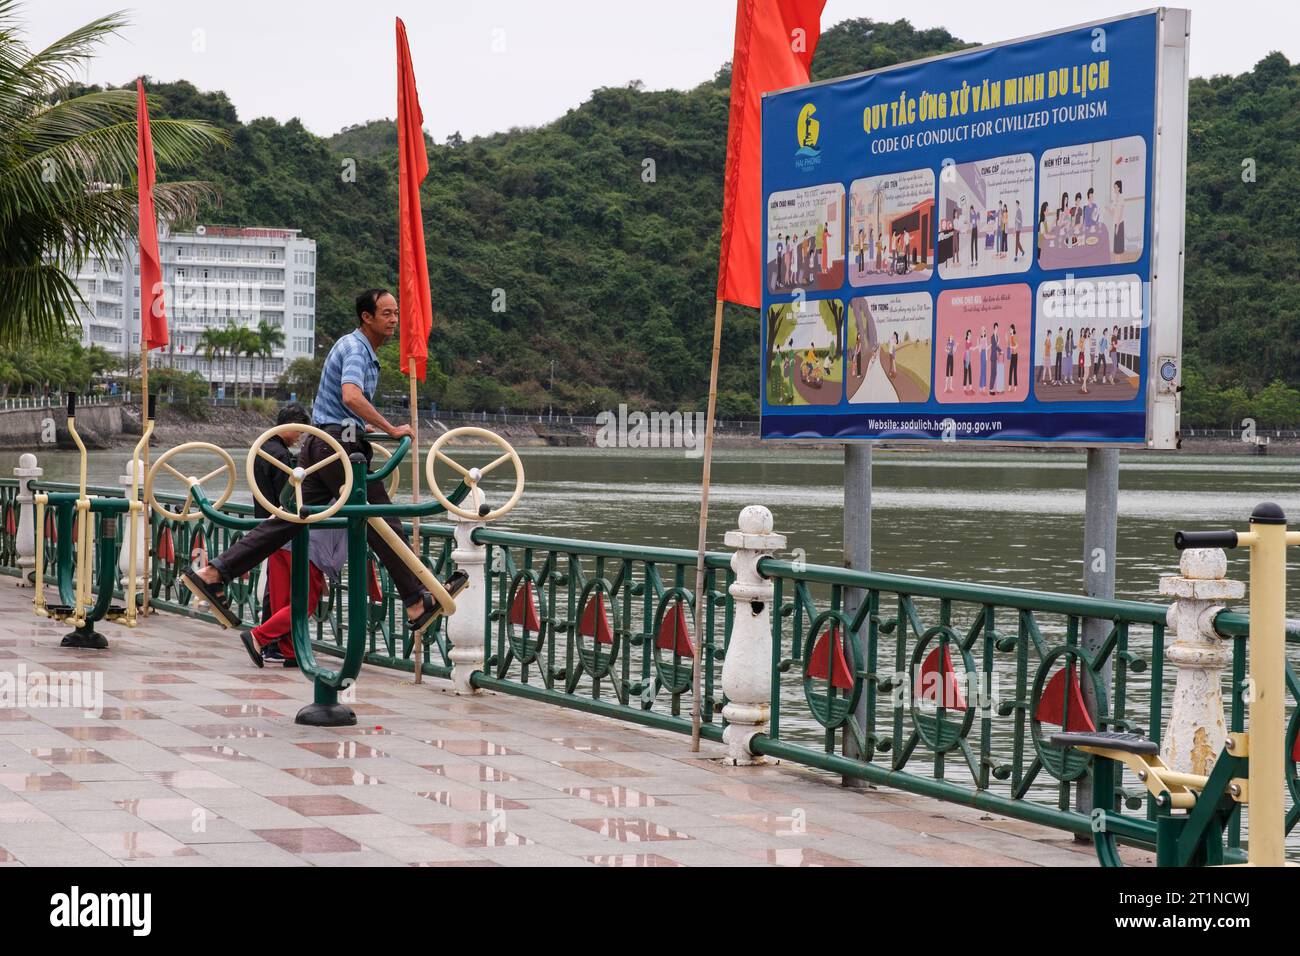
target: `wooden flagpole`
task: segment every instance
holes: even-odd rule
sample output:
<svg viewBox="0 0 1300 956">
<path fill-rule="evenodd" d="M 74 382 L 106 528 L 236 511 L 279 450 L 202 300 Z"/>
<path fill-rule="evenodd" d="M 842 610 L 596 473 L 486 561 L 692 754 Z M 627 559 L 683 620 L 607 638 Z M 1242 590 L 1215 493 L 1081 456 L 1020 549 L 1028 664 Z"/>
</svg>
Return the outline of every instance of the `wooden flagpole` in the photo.
<svg viewBox="0 0 1300 956">
<path fill-rule="evenodd" d="M 694 591 L 694 625 L 692 691 L 693 698 L 691 748 L 692 752 L 699 752 L 702 717 L 701 680 L 701 655 L 705 600 L 704 587 L 709 495 L 711 479 L 711 465 L 724 301 L 718 297 L 715 307 L 713 341 L 707 409 L 697 553 L 697 561 Z"/>
<path fill-rule="evenodd" d="M 414 357 L 408 362 L 409 376 L 409 398 L 411 425 L 413 433 L 411 448 L 412 498 L 413 503 L 418 503 L 420 499 L 419 421 L 417 399 L 417 384 Z M 415 635 L 414 652 L 414 683 L 418 684 L 422 683 L 423 631 Z M 418 559 L 421 555 L 420 522 L 419 516 L 414 516 L 412 523 L 411 547 Z"/>
<path fill-rule="evenodd" d="M 144 543 L 141 570 L 141 614 L 149 614 L 150 580 L 150 553 L 152 544 L 150 531 L 151 511 L 146 504 L 141 519 L 145 524 Z M 140 331 L 141 345 L 141 420 L 142 436 L 147 428 L 148 404 L 148 363 L 149 349 L 145 347 L 145 316 L 142 310 Z M 142 490 L 145 475 L 149 468 L 149 451 L 148 442 L 144 442 L 142 451 L 141 472 L 137 477 Z M 136 530 L 132 527 L 128 529 L 131 535 L 130 547 L 134 549 L 136 541 Z"/>
</svg>

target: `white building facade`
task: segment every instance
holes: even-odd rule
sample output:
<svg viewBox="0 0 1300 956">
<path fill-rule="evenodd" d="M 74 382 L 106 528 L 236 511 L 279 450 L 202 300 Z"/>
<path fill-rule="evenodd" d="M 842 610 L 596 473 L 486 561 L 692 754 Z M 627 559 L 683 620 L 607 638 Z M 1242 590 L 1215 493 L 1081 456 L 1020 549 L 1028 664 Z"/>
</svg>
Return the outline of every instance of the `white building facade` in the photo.
<svg viewBox="0 0 1300 956">
<path fill-rule="evenodd" d="M 199 225 L 190 233 L 173 233 L 160 224 L 159 239 L 169 325 L 169 346 L 153 353 L 152 365 L 197 372 L 217 385 L 272 389 L 288 365 L 298 358 L 312 358 L 315 348 L 315 295 L 316 243 L 293 229 Z M 124 240 L 125 258 L 87 259 L 74 277 L 85 302 L 80 315 L 83 345 L 96 345 L 122 357 L 140 355 L 140 304 L 138 248 L 133 238 Z M 269 356 L 206 356 L 202 340 L 205 330 L 225 331 L 231 324 L 256 331 L 262 322 L 281 329 L 285 342 Z"/>
</svg>

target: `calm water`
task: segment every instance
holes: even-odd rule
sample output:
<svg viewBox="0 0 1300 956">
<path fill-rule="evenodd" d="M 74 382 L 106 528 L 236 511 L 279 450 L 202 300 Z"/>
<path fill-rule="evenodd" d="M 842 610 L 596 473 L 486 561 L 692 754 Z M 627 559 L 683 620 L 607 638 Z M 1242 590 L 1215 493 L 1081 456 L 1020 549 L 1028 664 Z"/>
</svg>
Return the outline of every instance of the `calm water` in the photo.
<svg viewBox="0 0 1300 956">
<path fill-rule="evenodd" d="M 874 457 L 873 567 L 877 570 L 1078 593 L 1082 574 L 1085 455 L 1082 451 L 958 453 L 876 450 Z M 696 543 L 701 462 L 678 451 L 529 448 L 522 451 L 528 482 L 521 504 L 502 523 L 513 530 L 636 544 L 693 548 Z M 1300 459 L 1131 453 L 1121 455 L 1116 596 L 1155 600 L 1159 575 L 1176 570 L 1179 557 L 1171 542 L 1175 529 L 1246 528 L 1248 514 L 1259 501 L 1274 500 L 1300 521 Z M 792 548 L 804 548 L 810 563 L 839 563 L 842 546 L 843 469 L 841 452 L 784 448 L 716 451 L 711 497 L 709 547 L 721 551 L 723 534 L 735 526 L 739 509 L 748 504 L 766 504 Z M 90 482 L 116 485 L 129 453 L 123 449 L 91 453 Z M 72 452 L 46 452 L 39 457 L 48 479 L 76 481 L 77 459 Z M 1300 574 L 1291 574 L 1292 617 L 1300 615 Z M 1245 554 L 1230 555 L 1230 575 L 1246 580 Z M 232 450 L 241 470 L 235 500 L 249 500 L 242 472 L 243 452 Z M 18 453 L 0 453 L 0 474 L 11 475 Z M 498 503 L 512 477 L 494 484 Z M 211 470 L 206 460 L 181 471 Z M 464 450 L 465 461 L 477 461 L 474 450 Z"/>
</svg>

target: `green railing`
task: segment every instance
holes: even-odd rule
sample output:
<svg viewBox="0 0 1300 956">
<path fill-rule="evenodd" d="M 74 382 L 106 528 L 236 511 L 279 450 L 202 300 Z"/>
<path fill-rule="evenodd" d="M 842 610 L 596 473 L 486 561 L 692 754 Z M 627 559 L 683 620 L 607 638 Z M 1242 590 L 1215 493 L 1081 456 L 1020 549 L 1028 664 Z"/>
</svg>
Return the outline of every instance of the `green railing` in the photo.
<svg viewBox="0 0 1300 956">
<path fill-rule="evenodd" d="M 1160 741 L 1175 674 L 1165 667 L 1165 606 L 808 565 L 768 557 L 757 566 L 772 585 L 771 729 L 752 743 L 757 752 L 873 783 L 973 806 L 1081 834 L 1091 829 L 1086 807 L 1078 803 L 1089 764 L 1084 754 L 1050 747 L 1045 738 L 1060 725 L 1081 720 L 1085 696 L 1097 728 L 1134 731 Z M 473 537 L 486 550 L 485 653 L 479 687 L 689 734 L 691 730 L 694 552 L 529 535 L 483 527 Z M 156 555 L 149 591 L 157 608 L 205 619 L 177 578 L 201 547 L 212 558 L 240 536 L 203 521 L 184 524 L 152 516 L 150 533 Z M 734 579 L 729 553 L 709 553 L 706 562 L 704 625 L 700 640 L 703 737 L 718 742 L 723 733 L 721 675 L 735 608 L 727 589 Z M 413 645 L 385 570 L 375 561 L 378 587 L 371 604 L 365 663 L 411 672 Z M 1226 611 L 1215 621 L 1220 633 L 1234 638 L 1229 728 L 1244 730 L 1247 617 Z M 341 587 L 321 600 L 314 621 L 316 651 L 340 655 L 347 637 Z M 16 483 L 0 479 L 0 572 L 15 573 Z M 1297 822 L 1300 787 L 1295 760 L 1300 684 L 1288 669 L 1289 834 Z M 421 523 L 422 556 L 440 577 L 452 571 L 450 523 Z M 442 624 L 426 636 L 420 669 L 431 676 L 449 677 L 448 642 Z M 248 622 L 258 618 L 256 571 L 230 586 L 232 605 Z M 1129 778 L 1121 802 L 1129 812 L 1154 818 L 1154 805 L 1139 782 Z M 1099 621 L 1106 638 L 1094 653 L 1080 639 L 1087 620 Z M 67 491 L 70 486 L 40 482 L 38 490 Z M 117 496 L 121 489 L 93 488 L 90 494 Z M 231 504 L 225 510 L 244 516 L 252 508 Z M 1300 644 L 1300 632 L 1288 630 L 1288 645 Z M 1235 828 L 1228 838 L 1235 848 L 1243 835 Z"/>
</svg>

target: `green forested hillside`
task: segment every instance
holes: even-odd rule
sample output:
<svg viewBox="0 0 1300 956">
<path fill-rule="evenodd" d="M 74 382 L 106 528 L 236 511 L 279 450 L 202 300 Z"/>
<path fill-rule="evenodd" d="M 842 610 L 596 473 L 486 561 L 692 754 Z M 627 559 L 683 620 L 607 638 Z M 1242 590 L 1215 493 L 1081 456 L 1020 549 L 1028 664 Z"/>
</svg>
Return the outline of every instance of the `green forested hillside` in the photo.
<svg viewBox="0 0 1300 956">
<path fill-rule="evenodd" d="M 689 91 L 646 92 L 638 86 L 600 89 L 550 125 L 431 145 L 423 203 L 436 315 L 433 348 L 446 378 L 431 379 L 429 392 L 447 407 L 563 408 L 586 413 L 624 400 L 662 407 L 698 406 L 706 393 L 730 76 L 725 65 L 714 78 Z M 1299 421 L 1300 297 L 1296 284 L 1300 222 L 1300 68 L 1274 53 L 1243 76 L 1193 80 L 1191 90 L 1185 319 L 1187 422 L 1218 425 L 1252 412 L 1265 424 Z M 322 348 L 352 324 L 351 298 L 360 287 L 396 281 L 396 132 L 391 121 L 379 120 L 319 139 L 295 121 L 240 120 L 225 95 L 153 79 L 158 114 L 211 119 L 230 129 L 234 146 L 189 169 L 163 175 L 210 179 L 222 193 L 221 207 L 203 211 L 202 221 L 297 227 L 318 241 L 318 342 Z M 904 21 L 888 24 L 855 19 L 825 32 L 813 68 L 817 80 L 967 46 L 943 30 L 917 31 Z M 727 307 L 719 414 L 730 416 L 756 412 L 758 329 L 756 310 Z M 1255 182 L 1243 182 L 1243 159 L 1254 159 Z M 355 182 L 344 181 L 347 160 L 355 161 Z M 645 160 L 654 160 L 653 182 L 644 181 Z M 438 99 L 427 90 L 427 111 Z"/>
</svg>

